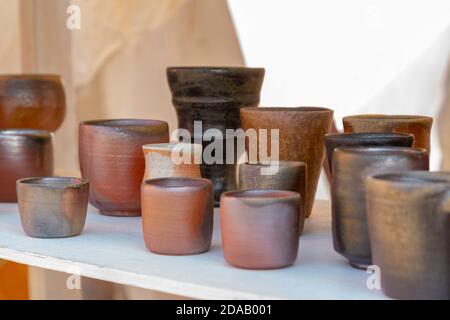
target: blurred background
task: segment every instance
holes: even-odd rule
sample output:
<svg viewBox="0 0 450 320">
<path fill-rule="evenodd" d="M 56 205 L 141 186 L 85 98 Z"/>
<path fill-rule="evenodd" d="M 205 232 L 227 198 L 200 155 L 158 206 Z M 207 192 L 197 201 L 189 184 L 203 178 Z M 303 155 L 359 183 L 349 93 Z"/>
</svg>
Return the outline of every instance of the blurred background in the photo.
<svg viewBox="0 0 450 320">
<path fill-rule="evenodd" d="M 261 106 L 292 106 L 315 105 L 334 109 L 337 128 L 342 129 L 341 118 L 346 115 L 361 113 L 420 114 L 436 117 L 432 134 L 431 169 L 450 169 L 450 1 L 446 0 L 313 0 L 27 0 L 0 0 L 0 17 L 3 28 L 0 34 L 0 73 L 57 73 L 63 76 L 68 102 L 65 122 L 55 134 L 56 172 L 62 175 L 79 175 L 77 134 L 79 121 L 100 118 L 154 118 L 168 121 L 172 130 L 176 128 L 176 117 L 166 80 L 166 66 L 187 65 L 251 66 L 267 68 L 261 99 Z M 65 275 L 0 261 L 0 299 L 33 298 L 162 298 L 162 294 L 85 279 L 82 291 L 70 291 L 65 288 Z M 80 24 L 68 28 L 67 23 L 75 9 L 79 10 Z M 316 197 L 328 198 L 328 188 L 323 178 Z"/>
</svg>

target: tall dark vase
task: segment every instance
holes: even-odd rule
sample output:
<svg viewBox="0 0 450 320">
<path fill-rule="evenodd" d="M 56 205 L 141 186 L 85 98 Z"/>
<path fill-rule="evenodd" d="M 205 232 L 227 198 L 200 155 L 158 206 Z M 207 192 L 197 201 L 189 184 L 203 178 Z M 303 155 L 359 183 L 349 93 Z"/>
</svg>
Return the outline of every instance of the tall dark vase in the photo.
<svg viewBox="0 0 450 320">
<path fill-rule="evenodd" d="M 214 199 L 217 206 L 219 204 L 221 192 L 236 189 L 236 160 L 240 155 L 235 154 L 234 164 L 226 164 L 227 148 L 226 129 L 241 129 L 240 114 L 240 107 L 258 106 L 265 70 L 261 68 L 227 67 L 172 67 L 167 69 L 167 77 L 172 96 L 172 101 L 177 113 L 178 121 L 178 127 L 186 129 L 190 132 L 192 142 L 201 142 L 205 149 L 212 141 L 204 134 L 207 129 L 217 129 L 222 133 L 223 159 L 222 163 L 207 164 L 203 161 L 201 165 L 202 177 L 212 180 L 214 187 Z M 202 130 L 196 133 L 194 129 L 194 121 L 202 121 Z"/>
</svg>

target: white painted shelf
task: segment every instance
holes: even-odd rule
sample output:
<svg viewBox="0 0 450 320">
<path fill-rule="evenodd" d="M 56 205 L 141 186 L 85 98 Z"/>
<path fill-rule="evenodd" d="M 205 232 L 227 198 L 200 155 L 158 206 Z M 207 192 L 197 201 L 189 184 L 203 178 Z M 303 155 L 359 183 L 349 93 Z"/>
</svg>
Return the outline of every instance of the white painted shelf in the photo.
<svg viewBox="0 0 450 320">
<path fill-rule="evenodd" d="M 164 256 L 151 253 L 144 246 L 140 218 L 105 217 L 99 214 L 94 208 L 90 208 L 84 232 L 79 237 L 60 239 L 41 239 L 26 237 L 20 225 L 17 204 L 0 204 L 0 258 L 42 268 L 69 273 L 78 272 L 83 276 L 199 299 L 381 299 L 385 298 L 379 290 L 370 290 L 366 287 L 367 273 L 350 267 L 344 258 L 334 252 L 332 242 L 329 202 L 317 201 L 313 214 L 306 222 L 304 235 L 300 239 L 299 257 L 295 265 L 284 269 L 264 271 L 255 271 L 233 268 L 225 262 L 221 251 L 218 212 L 216 214 L 213 245 L 210 252 L 191 256 Z"/>
</svg>

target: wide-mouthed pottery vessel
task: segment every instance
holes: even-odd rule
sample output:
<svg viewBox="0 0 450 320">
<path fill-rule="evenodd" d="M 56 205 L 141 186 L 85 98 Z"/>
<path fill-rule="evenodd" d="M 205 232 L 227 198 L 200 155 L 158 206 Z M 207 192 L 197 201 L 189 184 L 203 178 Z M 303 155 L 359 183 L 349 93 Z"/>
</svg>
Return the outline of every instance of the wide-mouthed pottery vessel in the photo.
<svg viewBox="0 0 450 320">
<path fill-rule="evenodd" d="M 222 244 L 225 260 L 232 265 L 240 268 L 253 269 L 272 269 L 290 266 L 296 261 L 299 242 L 299 223 L 300 195 L 296 192 L 280 190 L 244 190 L 224 193 L 221 198 L 221 224 Z"/>
<path fill-rule="evenodd" d="M 429 170 L 429 157 L 425 149 L 401 147 L 343 147 L 335 149 L 333 156 L 333 175 L 331 192 L 332 196 L 332 227 L 334 247 L 336 251 L 348 259 L 351 265 L 356 268 L 365 269 L 372 264 L 367 218 L 366 203 L 366 181 L 368 176 L 376 174 L 412 170 Z"/>
<path fill-rule="evenodd" d="M 97 208 L 103 214 L 117 216 L 136 216 L 140 215 L 141 208 L 140 189 L 145 170 L 145 161 L 142 149 L 143 145 L 151 143 L 167 143 L 169 139 L 168 125 L 166 121 L 152 120 L 122 119 L 115 120 L 98 120 L 82 122 L 79 128 L 79 157 L 82 176 L 90 181 L 90 203 Z"/>
<path fill-rule="evenodd" d="M 144 153 L 146 168 L 145 167 L 144 181 L 150 179 L 168 177 L 180 177 L 201 178 L 200 163 L 202 155 L 202 144 L 178 143 L 174 142 L 174 143 L 150 144 L 144 145 L 142 148 Z"/>
<path fill-rule="evenodd" d="M 259 138 L 262 129 L 267 129 L 267 144 L 268 150 L 263 150 L 256 147 L 256 143 L 247 142 L 247 151 L 251 160 L 252 154 L 262 154 L 272 156 L 271 139 L 272 129 L 279 129 L 279 160 L 298 161 L 306 163 L 307 169 L 306 217 L 308 217 L 311 213 L 319 178 L 325 155 L 325 149 L 324 136 L 330 131 L 333 120 L 333 110 L 325 108 L 315 107 L 278 108 L 274 107 L 261 107 L 259 108 L 245 108 L 241 109 L 241 118 L 243 130 L 256 129 Z M 261 145 L 260 138 L 257 145 Z"/>
<path fill-rule="evenodd" d="M 18 74 L 14 75 L 0 75 L 0 128 L 35 129 L 46 130 L 52 132 L 56 131 L 62 123 L 64 119 L 66 107 L 66 103 L 64 89 L 59 75 L 35 74 Z"/>
<path fill-rule="evenodd" d="M 199 178 L 180 178 L 166 178 L 146 180 L 142 185 L 142 218 L 144 239 L 147 247 L 151 252 L 168 255 L 189 255 L 202 253 L 208 251 L 211 245 L 213 229 L 213 212 L 214 208 L 213 197 L 213 186 L 210 180 Z"/>
<path fill-rule="evenodd" d="M 282 190 L 298 192 L 300 195 L 300 210 L 299 223 L 300 221 L 299 231 L 300 235 L 303 231 L 305 218 L 306 204 L 307 168 L 305 163 L 294 161 L 278 161 L 270 164 L 256 163 L 242 163 L 238 165 L 238 169 L 237 176 L 239 190 L 259 189 Z"/>
<path fill-rule="evenodd" d="M 380 268 L 381 286 L 384 293 L 390 297 L 398 299 L 450 299 L 450 172 L 405 172 L 399 173 L 377 175 L 368 179 L 367 193 L 369 230 L 372 249 L 373 263 Z"/>
<path fill-rule="evenodd" d="M 241 128 L 239 113 L 241 107 L 255 106 L 259 104 L 260 94 L 265 72 L 263 68 L 228 67 L 172 67 L 167 69 L 167 77 L 172 96 L 172 101 L 177 113 L 179 128 L 187 129 L 191 136 L 191 143 L 201 143 L 206 151 L 216 148 L 223 148 L 222 156 L 216 151 L 209 152 L 208 155 L 217 153 L 217 157 L 203 161 L 201 165 L 201 172 L 203 177 L 212 180 L 214 185 L 215 203 L 218 204 L 220 200 L 220 194 L 224 191 L 236 189 L 235 173 L 237 160 L 239 156 L 233 147 L 236 139 L 226 135 L 226 129 L 237 129 Z M 229 158 L 233 151 L 232 163 L 227 162 L 227 154 Z"/>
<path fill-rule="evenodd" d="M 433 118 L 427 116 L 413 115 L 390 115 L 368 114 L 363 115 L 358 115 L 348 116 L 343 118 L 344 131 L 347 133 L 354 132 L 384 132 L 411 133 L 415 136 L 413 147 L 426 149 L 430 154 L 430 136 Z"/>
<path fill-rule="evenodd" d="M 17 181 L 17 190 L 21 224 L 26 234 L 32 237 L 47 238 L 54 238 L 69 237 L 79 235 L 82 231 L 85 223 L 89 192 L 89 184 L 87 180 L 78 178 L 56 177 L 40 177 L 36 178 L 25 178 Z"/>
<path fill-rule="evenodd" d="M 21 178 L 39 176 L 49 176 L 53 175 L 53 155 L 52 134 L 47 131 L 39 130 L 12 129 L 10 130 L 0 130 L 0 175 L 1 179 L 0 190 L 0 202 L 17 202 L 16 187 L 16 181 Z"/>
</svg>

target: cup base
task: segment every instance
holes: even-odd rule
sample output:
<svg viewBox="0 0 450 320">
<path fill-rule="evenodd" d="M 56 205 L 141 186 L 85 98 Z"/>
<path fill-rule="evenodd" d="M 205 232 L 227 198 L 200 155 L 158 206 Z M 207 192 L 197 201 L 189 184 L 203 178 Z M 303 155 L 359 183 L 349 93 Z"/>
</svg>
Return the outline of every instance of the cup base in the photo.
<svg viewBox="0 0 450 320">
<path fill-rule="evenodd" d="M 107 216 L 126 217 L 134 217 L 141 216 L 141 211 L 111 211 L 99 210 L 99 212 L 103 215 Z"/>
<path fill-rule="evenodd" d="M 367 268 L 371 265 L 369 264 L 360 263 L 349 261 L 350 266 L 352 266 L 354 268 L 362 270 L 367 270 Z"/>
</svg>

